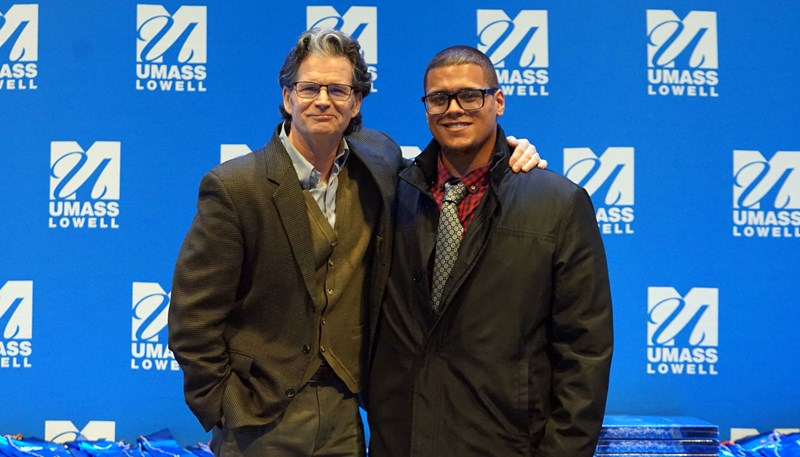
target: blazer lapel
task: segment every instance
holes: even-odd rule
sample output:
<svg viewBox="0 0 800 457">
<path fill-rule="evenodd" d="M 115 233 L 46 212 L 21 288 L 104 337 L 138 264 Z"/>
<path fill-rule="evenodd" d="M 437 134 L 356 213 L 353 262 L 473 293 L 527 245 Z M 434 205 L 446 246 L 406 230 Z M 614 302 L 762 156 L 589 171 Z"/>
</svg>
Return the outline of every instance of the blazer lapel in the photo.
<svg viewBox="0 0 800 457">
<path fill-rule="evenodd" d="M 266 155 L 268 178 L 279 186 L 272 196 L 280 219 L 294 255 L 295 260 L 301 272 L 307 291 L 317 307 L 322 305 L 315 300 L 315 271 L 312 247 L 312 240 L 311 229 L 304 197 L 296 172 L 291 164 L 291 160 L 284 148 L 279 137 L 274 135 L 267 148 Z"/>
</svg>

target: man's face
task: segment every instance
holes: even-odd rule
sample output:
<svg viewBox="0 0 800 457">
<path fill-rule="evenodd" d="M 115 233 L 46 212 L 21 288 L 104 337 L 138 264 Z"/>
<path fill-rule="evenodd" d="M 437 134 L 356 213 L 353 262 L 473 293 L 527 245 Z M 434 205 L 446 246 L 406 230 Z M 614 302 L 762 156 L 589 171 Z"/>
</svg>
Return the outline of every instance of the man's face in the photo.
<svg viewBox="0 0 800 457">
<path fill-rule="evenodd" d="M 299 134 L 307 138 L 312 138 L 316 136 L 332 136 L 337 138 L 341 137 L 353 117 L 359 113 L 361 102 L 361 96 L 353 91 L 348 100 L 340 101 L 330 98 L 327 88 L 321 88 L 319 93 L 314 99 L 300 98 L 293 87 L 289 88 L 283 87 L 283 98 L 284 108 L 292 117 L 291 135 Z M 330 57 L 310 55 L 300 64 L 297 75 L 297 81 L 313 82 L 323 84 L 341 84 L 352 85 L 353 67 L 347 58 L 342 56 Z"/>
<path fill-rule="evenodd" d="M 483 107 L 476 110 L 466 111 L 459 106 L 455 99 L 451 99 L 447 111 L 441 114 L 427 115 L 428 125 L 433 136 L 445 153 L 474 154 L 486 155 L 487 161 L 493 149 L 498 116 L 502 116 L 504 109 L 504 95 L 498 91 L 493 94 L 486 94 Z M 491 88 L 480 66 L 473 64 L 464 64 L 434 68 L 428 72 L 425 83 L 426 94 L 438 92 L 455 93 L 463 89 L 484 89 Z"/>
</svg>

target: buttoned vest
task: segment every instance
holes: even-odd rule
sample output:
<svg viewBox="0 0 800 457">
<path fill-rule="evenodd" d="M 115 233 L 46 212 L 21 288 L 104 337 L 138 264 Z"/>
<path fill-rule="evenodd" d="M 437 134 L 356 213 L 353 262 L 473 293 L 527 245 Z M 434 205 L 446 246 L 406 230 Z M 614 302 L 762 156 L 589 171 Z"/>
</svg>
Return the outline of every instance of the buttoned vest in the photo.
<svg viewBox="0 0 800 457">
<path fill-rule="evenodd" d="M 311 229 L 316 273 L 315 277 L 316 329 L 314 345 L 311 349 L 317 356 L 312 358 L 306 372 L 306 382 L 319 367 L 322 359 L 326 360 L 352 393 L 360 392 L 361 385 L 361 363 L 365 355 L 367 340 L 365 314 L 368 296 L 374 234 L 378 222 L 380 206 L 379 194 L 366 168 L 352 154 L 338 176 L 335 228 L 331 226 L 309 192 L 304 190 Z"/>
</svg>

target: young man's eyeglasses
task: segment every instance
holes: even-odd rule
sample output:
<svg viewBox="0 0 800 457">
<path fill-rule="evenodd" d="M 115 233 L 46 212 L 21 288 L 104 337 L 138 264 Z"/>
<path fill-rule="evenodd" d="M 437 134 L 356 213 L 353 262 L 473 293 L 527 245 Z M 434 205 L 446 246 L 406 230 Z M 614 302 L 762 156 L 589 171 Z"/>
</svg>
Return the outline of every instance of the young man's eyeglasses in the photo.
<svg viewBox="0 0 800 457">
<path fill-rule="evenodd" d="M 353 86 L 342 84 L 323 84 L 307 81 L 299 81 L 292 84 L 299 98 L 313 99 L 318 96 L 322 88 L 325 88 L 330 98 L 337 101 L 345 101 L 349 99 L 353 91 Z"/>
<path fill-rule="evenodd" d="M 427 113 L 432 115 L 445 113 L 450 105 L 450 100 L 455 99 L 458 105 L 465 111 L 472 111 L 480 109 L 484 106 L 486 95 L 495 93 L 498 89 L 497 88 L 481 89 L 475 89 L 467 88 L 454 93 L 438 92 L 423 96 L 421 99 L 425 106 Z"/>
</svg>

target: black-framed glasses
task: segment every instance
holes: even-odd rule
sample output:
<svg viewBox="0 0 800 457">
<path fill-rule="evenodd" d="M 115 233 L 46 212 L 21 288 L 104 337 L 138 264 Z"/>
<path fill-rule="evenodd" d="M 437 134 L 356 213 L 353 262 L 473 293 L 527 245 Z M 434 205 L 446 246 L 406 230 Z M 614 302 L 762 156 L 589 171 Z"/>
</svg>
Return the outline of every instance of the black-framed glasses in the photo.
<svg viewBox="0 0 800 457">
<path fill-rule="evenodd" d="M 472 111 L 481 109 L 484 106 L 486 94 L 493 94 L 499 89 L 495 88 L 482 89 L 466 88 L 453 93 L 443 92 L 432 93 L 422 97 L 421 100 L 424 103 L 427 113 L 432 115 L 445 113 L 449 107 L 451 99 L 455 99 L 458 105 L 465 111 Z"/>
<path fill-rule="evenodd" d="M 324 86 L 330 98 L 337 101 L 345 101 L 349 99 L 353 91 L 353 86 L 345 84 L 321 84 L 316 82 L 306 81 L 298 81 L 293 83 L 293 86 L 299 98 L 312 99 L 317 97 Z"/>
</svg>

